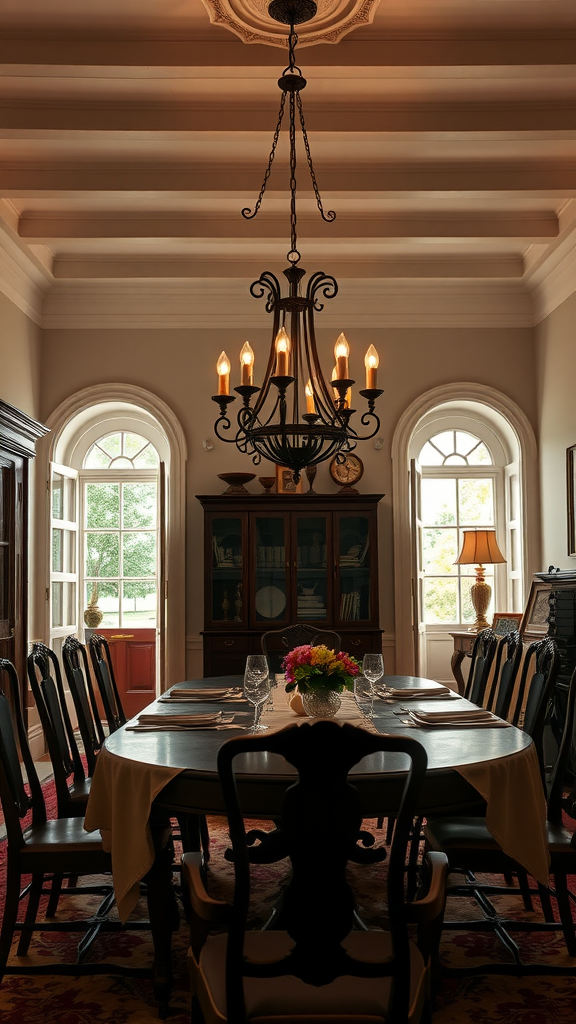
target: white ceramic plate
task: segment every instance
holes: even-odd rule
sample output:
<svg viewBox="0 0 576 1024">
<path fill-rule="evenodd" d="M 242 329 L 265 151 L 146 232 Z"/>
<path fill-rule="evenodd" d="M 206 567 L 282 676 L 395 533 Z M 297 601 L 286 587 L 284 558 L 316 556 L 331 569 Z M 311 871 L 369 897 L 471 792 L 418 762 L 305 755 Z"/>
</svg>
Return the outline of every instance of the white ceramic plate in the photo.
<svg viewBox="0 0 576 1024">
<path fill-rule="evenodd" d="M 258 614 L 265 618 L 273 619 L 280 615 L 286 606 L 286 595 L 278 588 L 274 586 L 266 586 L 261 588 L 256 592 L 255 599 L 255 607 Z"/>
</svg>

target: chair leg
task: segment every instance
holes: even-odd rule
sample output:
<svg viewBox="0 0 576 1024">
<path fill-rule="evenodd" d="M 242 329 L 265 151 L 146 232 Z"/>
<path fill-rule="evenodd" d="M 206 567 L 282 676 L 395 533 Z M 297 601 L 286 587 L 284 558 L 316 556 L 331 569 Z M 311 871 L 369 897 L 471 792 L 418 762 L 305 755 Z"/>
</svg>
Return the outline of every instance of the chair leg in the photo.
<svg viewBox="0 0 576 1024">
<path fill-rule="evenodd" d="M 19 940 L 17 951 L 17 956 L 24 956 L 27 954 L 32 936 L 32 929 L 36 921 L 39 904 L 41 895 L 44 875 L 40 874 L 34 874 L 32 880 L 32 882 L 28 898 L 28 903 L 25 917 Z"/>
<path fill-rule="evenodd" d="M 539 883 L 538 886 L 538 892 L 543 914 L 546 922 L 552 923 L 555 919 L 550 897 L 549 891 L 546 887 Z"/>
<path fill-rule="evenodd" d="M 3 978 L 13 938 L 18 911 L 20 888 L 20 876 L 18 872 L 11 871 L 8 864 L 6 884 L 6 894 L 4 911 L 0 933 L 0 983 Z"/>
<path fill-rule="evenodd" d="M 412 826 L 412 835 L 409 841 L 409 847 L 407 871 L 407 884 L 406 895 L 408 900 L 414 900 L 418 888 L 417 869 L 423 819 L 421 816 L 414 819 Z"/>
<path fill-rule="evenodd" d="M 568 954 L 572 957 L 576 956 L 576 937 L 574 923 L 572 916 L 570 901 L 567 884 L 567 876 L 563 873 L 554 874 L 554 882 L 558 907 Z"/>
<path fill-rule="evenodd" d="M 392 841 L 395 823 L 395 816 L 389 816 L 387 820 L 386 834 L 385 841 L 388 846 Z"/>
<path fill-rule="evenodd" d="M 519 888 L 522 896 L 524 907 L 529 912 L 533 911 L 533 905 L 531 897 L 527 874 L 524 870 L 518 870 L 517 875 Z"/>
<path fill-rule="evenodd" d="M 54 874 L 52 880 L 49 899 L 46 914 L 46 918 L 52 918 L 56 916 L 57 909 L 62 887 L 63 878 L 62 874 Z M 68 884 L 70 887 L 70 879 Z"/>
</svg>

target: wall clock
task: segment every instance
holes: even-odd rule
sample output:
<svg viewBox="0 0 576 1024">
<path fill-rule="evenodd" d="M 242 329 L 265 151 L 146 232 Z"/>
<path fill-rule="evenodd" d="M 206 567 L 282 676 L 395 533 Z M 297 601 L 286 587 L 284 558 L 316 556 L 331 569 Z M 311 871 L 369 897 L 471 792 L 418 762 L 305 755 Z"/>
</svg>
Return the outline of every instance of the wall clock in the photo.
<svg viewBox="0 0 576 1024">
<path fill-rule="evenodd" d="M 338 463 L 337 456 L 333 458 L 328 469 L 333 480 L 344 488 L 352 488 L 362 477 L 364 471 L 364 467 L 360 457 L 354 454 L 348 454 L 343 462 Z"/>
</svg>

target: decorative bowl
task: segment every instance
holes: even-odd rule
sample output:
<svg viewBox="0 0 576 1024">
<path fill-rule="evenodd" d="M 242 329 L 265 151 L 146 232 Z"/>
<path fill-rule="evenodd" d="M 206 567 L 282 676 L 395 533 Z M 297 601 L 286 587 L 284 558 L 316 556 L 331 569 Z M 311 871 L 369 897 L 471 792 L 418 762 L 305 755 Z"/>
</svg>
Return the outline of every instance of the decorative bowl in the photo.
<svg viewBox="0 0 576 1024">
<path fill-rule="evenodd" d="M 259 483 L 261 484 L 264 489 L 265 494 L 271 493 L 273 487 L 276 481 L 275 476 L 263 476 L 258 478 Z"/>
<path fill-rule="evenodd" d="M 256 474 L 240 472 L 232 472 L 226 473 L 218 474 L 218 478 L 222 480 L 229 485 L 226 490 L 221 493 L 228 494 L 242 494 L 249 493 L 243 485 L 255 478 Z"/>
</svg>

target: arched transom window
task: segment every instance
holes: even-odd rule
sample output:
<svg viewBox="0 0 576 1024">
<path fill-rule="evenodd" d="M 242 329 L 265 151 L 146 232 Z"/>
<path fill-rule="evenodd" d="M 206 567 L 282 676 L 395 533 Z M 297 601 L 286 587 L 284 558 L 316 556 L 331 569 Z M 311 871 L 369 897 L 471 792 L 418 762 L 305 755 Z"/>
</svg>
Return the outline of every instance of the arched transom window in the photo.
<svg viewBox="0 0 576 1024">
<path fill-rule="evenodd" d="M 109 434 L 97 440 L 88 450 L 83 462 L 83 469 L 137 469 L 156 468 L 159 464 L 159 456 L 157 450 L 150 441 L 138 434 L 126 431 L 119 431 Z"/>
</svg>

